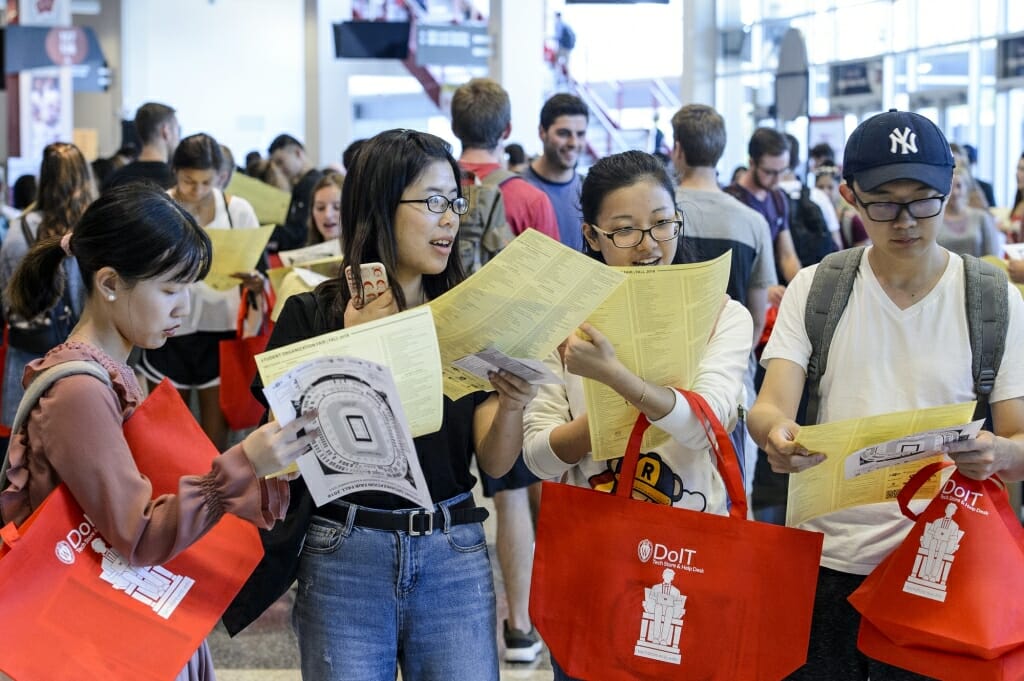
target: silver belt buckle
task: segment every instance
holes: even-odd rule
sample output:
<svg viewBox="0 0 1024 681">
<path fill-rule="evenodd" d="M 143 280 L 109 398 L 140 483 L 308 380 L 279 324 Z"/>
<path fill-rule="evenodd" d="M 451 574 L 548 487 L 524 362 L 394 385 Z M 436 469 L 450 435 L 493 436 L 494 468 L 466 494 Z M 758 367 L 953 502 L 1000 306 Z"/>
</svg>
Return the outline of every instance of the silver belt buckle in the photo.
<svg viewBox="0 0 1024 681">
<path fill-rule="evenodd" d="M 412 536 L 431 535 L 433 531 L 434 519 L 434 513 L 423 510 L 419 510 L 409 514 L 408 534 Z M 421 515 L 427 518 L 426 529 L 422 531 L 417 531 L 415 528 L 415 518 Z"/>
</svg>

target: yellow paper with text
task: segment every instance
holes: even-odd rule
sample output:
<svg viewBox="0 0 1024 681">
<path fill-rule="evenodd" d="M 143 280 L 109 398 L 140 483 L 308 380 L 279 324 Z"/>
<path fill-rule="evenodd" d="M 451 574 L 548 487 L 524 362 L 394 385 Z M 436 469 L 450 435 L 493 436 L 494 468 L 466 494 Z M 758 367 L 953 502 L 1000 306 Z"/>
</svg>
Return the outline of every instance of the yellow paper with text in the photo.
<svg viewBox="0 0 1024 681">
<path fill-rule="evenodd" d="M 375 321 L 325 334 L 266 352 L 256 356 L 257 367 L 265 386 L 297 365 L 312 358 L 328 356 L 350 356 L 386 365 L 391 369 L 413 438 L 435 432 L 441 428 L 443 403 L 441 361 L 432 313 L 429 307 L 422 306 Z"/>
<path fill-rule="evenodd" d="M 288 297 L 301 293 L 311 291 L 315 288 L 296 274 L 294 274 L 294 266 L 271 268 L 267 273 L 276 296 L 275 304 L 271 314 L 271 318 L 275 323 Z M 302 263 L 301 267 L 326 277 L 331 278 L 339 276 L 343 256 L 336 256 Z"/>
<path fill-rule="evenodd" d="M 490 383 L 452 365 L 455 360 L 491 347 L 517 358 L 541 360 L 548 356 L 626 278 L 623 274 L 530 228 L 516 238 L 502 252 L 464 282 L 428 304 L 434 313 L 444 372 L 444 393 L 453 400 L 477 390 L 492 390 Z"/>
<path fill-rule="evenodd" d="M 229 194 L 239 196 L 247 200 L 251 204 L 258 219 L 261 224 L 283 224 L 286 220 L 291 198 L 290 193 L 242 173 L 235 172 L 225 191 Z"/>
<path fill-rule="evenodd" d="M 795 527 L 813 518 L 849 507 L 895 500 L 905 483 L 917 470 L 941 457 L 937 456 L 887 467 L 849 479 L 846 478 L 844 466 L 847 457 L 863 448 L 930 430 L 960 425 L 972 420 L 976 403 L 970 402 L 840 421 L 801 428 L 795 441 L 809 451 L 825 453 L 826 459 L 821 464 L 789 476 L 789 486 L 786 525 Z M 940 481 L 934 476 L 921 489 L 914 498 L 930 498 L 936 495 Z"/>
<path fill-rule="evenodd" d="M 238 286 L 242 280 L 230 275 L 234 272 L 252 271 L 260 261 L 274 228 L 271 224 L 255 229 L 207 229 L 212 245 L 212 260 L 210 270 L 204 282 L 215 290 L 224 291 Z"/>
<path fill-rule="evenodd" d="M 691 264 L 648 267 L 614 268 L 627 276 L 626 282 L 591 314 L 587 321 L 608 338 L 615 348 L 618 359 L 635 374 L 659 385 L 689 388 L 722 307 L 731 267 L 731 254 L 727 252 L 714 260 Z M 629 436 L 639 412 L 620 395 L 602 383 L 583 379 L 593 458 L 600 461 L 624 456 Z M 665 442 L 669 435 L 653 426 L 644 437 L 643 446 L 649 448 Z"/>
</svg>

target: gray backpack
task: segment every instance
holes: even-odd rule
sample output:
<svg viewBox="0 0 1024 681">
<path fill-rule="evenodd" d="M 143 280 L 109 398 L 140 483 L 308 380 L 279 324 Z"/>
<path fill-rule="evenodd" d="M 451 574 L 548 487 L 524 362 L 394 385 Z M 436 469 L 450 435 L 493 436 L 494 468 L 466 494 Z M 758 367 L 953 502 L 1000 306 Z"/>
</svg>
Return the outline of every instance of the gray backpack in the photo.
<svg viewBox="0 0 1024 681">
<path fill-rule="evenodd" d="M 72 360 L 52 366 L 36 376 L 26 389 L 24 396 L 20 402 L 12 425 L 8 449 L 0 466 L 0 492 L 8 486 L 7 474 L 9 467 L 9 452 L 11 444 L 23 428 L 30 412 L 38 401 L 56 382 L 65 377 L 78 374 L 88 374 L 102 381 L 108 386 L 112 385 L 108 372 L 98 362 L 86 360 Z"/>
<path fill-rule="evenodd" d="M 472 172 L 463 169 L 462 176 L 463 192 L 469 203 L 469 211 L 459 219 L 459 253 L 465 272 L 470 275 L 478 270 L 513 240 L 514 235 L 507 221 L 505 210 L 500 188 L 506 182 L 520 176 L 515 173 L 499 168 L 493 171 L 482 180 Z"/>
<path fill-rule="evenodd" d="M 977 402 L 974 419 L 986 418 L 988 410 L 988 402 L 1003 355 L 1008 325 L 1008 281 L 1006 275 L 996 267 L 975 257 L 964 254 L 966 312 L 972 356 L 972 373 Z M 805 328 L 812 347 L 807 369 L 805 424 L 817 424 L 820 380 L 826 369 L 831 341 L 850 296 L 865 247 L 856 247 L 828 255 L 819 264 L 813 278 L 805 309 Z"/>
</svg>

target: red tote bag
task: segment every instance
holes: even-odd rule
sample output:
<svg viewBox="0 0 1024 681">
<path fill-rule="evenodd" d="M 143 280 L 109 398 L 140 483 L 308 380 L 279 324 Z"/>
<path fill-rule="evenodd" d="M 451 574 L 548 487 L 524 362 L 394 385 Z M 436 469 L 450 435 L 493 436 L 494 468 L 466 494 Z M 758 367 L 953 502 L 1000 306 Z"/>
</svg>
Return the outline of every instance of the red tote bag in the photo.
<svg viewBox="0 0 1024 681">
<path fill-rule="evenodd" d="M 0 563 L 0 669 L 17 681 L 91 680 L 130 679 L 142 681 L 166 681 L 176 676 L 203 641 L 263 555 L 257 528 L 233 515 L 225 515 L 201 540 L 161 567 L 130 569 L 116 552 L 110 550 L 64 486 L 60 484 L 33 515 L 30 529 L 6 527 L 7 538 L 15 537 Z M 152 480 L 155 495 L 176 492 L 181 474 L 207 472 L 216 451 L 169 382 L 164 381 L 124 424 L 125 436 L 141 471 Z"/>
<path fill-rule="evenodd" d="M 236 338 L 219 342 L 220 374 L 221 380 L 219 394 L 220 407 L 230 428 L 234 430 L 241 430 L 258 425 L 266 408 L 252 395 L 251 387 L 257 371 L 255 356 L 265 350 L 272 330 L 268 321 L 271 306 L 268 295 L 264 294 L 265 310 L 258 334 L 251 337 L 243 337 L 244 323 L 248 309 L 247 296 L 243 294 L 236 323 Z"/>
<path fill-rule="evenodd" d="M 901 544 L 869 576 L 849 600 L 863 617 L 857 645 L 865 654 L 888 663 L 940 679 L 1002 680 L 1024 678 L 1024 555 L 1024 530 L 1011 508 L 1004 487 L 996 480 L 976 481 L 954 472 L 920 516 L 909 510 L 908 502 L 928 478 L 952 463 L 940 462 L 924 467 L 909 480 L 898 497 L 902 511 L 916 523 Z"/>
<path fill-rule="evenodd" d="M 822 540 L 819 534 L 746 520 L 746 501 L 737 459 L 725 431 L 699 394 L 680 391 L 706 427 L 731 504 L 729 517 L 632 500 L 632 486 L 621 482 L 634 479 L 642 437 L 650 423 L 641 414 L 632 432 L 615 495 L 558 483 L 544 483 L 537 534 L 530 608 L 531 618 L 560 666 L 574 678 L 613 681 L 680 679 L 765 681 L 781 679 L 805 663 Z"/>
</svg>

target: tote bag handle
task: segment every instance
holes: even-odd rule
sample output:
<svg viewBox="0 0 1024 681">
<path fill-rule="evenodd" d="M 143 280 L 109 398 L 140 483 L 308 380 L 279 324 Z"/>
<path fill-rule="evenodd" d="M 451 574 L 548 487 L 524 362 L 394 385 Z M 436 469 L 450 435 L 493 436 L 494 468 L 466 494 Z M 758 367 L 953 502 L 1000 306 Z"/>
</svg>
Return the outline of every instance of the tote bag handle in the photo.
<svg viewBox="0 0 1024 681">
<path fill-rule="evenodd" d="M 734 518 L 747 519 L 747 499 L 736 453 L 728 434 L 704 398 L 698 393 L 675 388 L 678 393 L 685 399 L 705 430 L 711 449 L 714 454 L 717 468 L 723 480 L 730 503 L 729 515 Z M 641 412 L 638 417 L 630 435 L 620 474 L 620 480 L 635 480 L 642 440 L 644 434 L 651 424 L 645 415 Z M 632 493 L 632 485 L 621 484 L 617 486 L 616 494 L 621 497 L 629 498 Z"/>
</svg>

